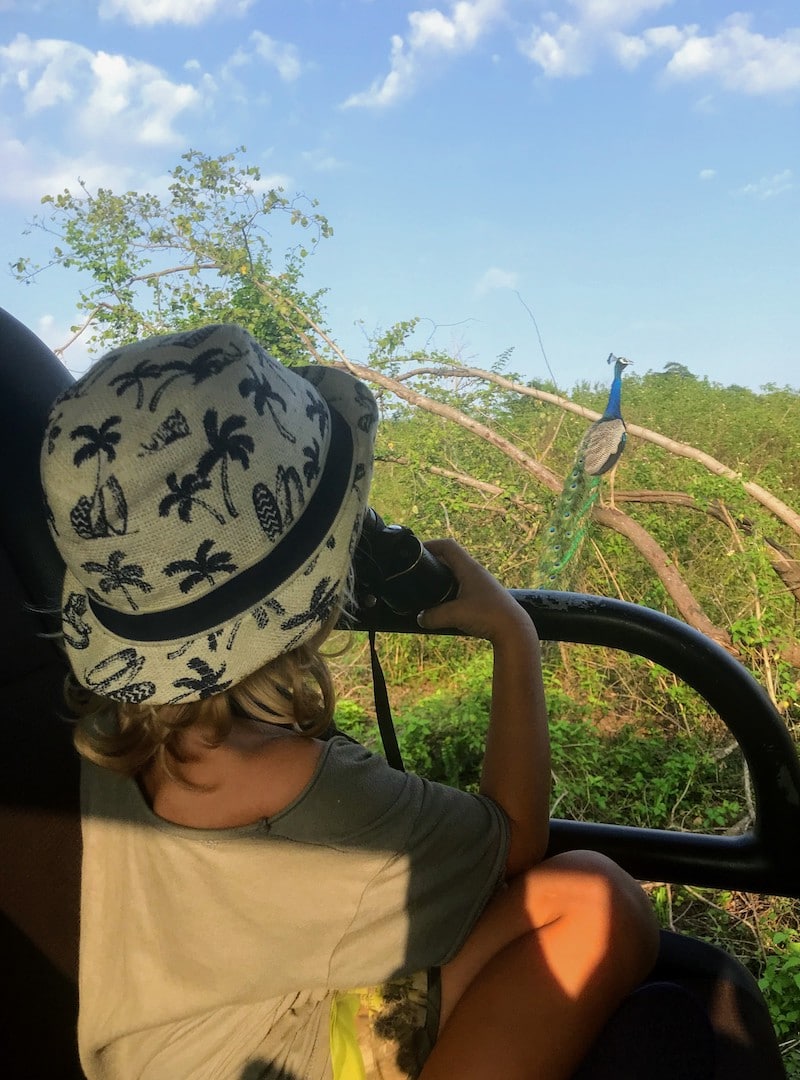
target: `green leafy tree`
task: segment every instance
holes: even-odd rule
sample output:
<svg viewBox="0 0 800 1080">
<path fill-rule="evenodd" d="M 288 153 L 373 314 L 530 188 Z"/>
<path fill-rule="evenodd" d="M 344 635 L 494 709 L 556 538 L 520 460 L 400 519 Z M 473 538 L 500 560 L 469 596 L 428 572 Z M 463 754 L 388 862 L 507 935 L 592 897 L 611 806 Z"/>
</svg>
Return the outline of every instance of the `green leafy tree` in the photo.
<svg viewBox="0 0 800 1080">
<path fill-rule="evenodd" d="M 308 362 L 303 336 L 305 323 L 298 309 L 322 320 L 321 291 L 306 293 L 301 285 L 304 262 L 321 240 L 333 232 L 314 201 L 300 194 L 290 198 L 280 189 L 265 189 L 259 168 L 242 160 L 244 146 L 231 153 L 215 157 L 189 150 L 170 172 L 169 197 L 134 191 L 118 194 L 104 187 L 93 191 L 80 180 L 78 190 L 43 197 L 44 210 L 29 226 L 52 237 L 51 257 L 44 266 L 21 256 L 11 267 L 18 280 L 32 283 L 44 269 L 57 267 L 78 272 L 86 283 L 79 291 L 78 306 L 84 320 L 72 328 L 73 340 L 91 327 L 93 346 L 99 351 L 157 333 L 197 327 L 211 322 L 234 321 L 246 327 L 267 348 L 286 363 Z M 284 252 L 277 262 L 273 248 L 276 237 L 284 243 Z M 138 377 L 150 377 L 145 368 Z"/>
</svg>

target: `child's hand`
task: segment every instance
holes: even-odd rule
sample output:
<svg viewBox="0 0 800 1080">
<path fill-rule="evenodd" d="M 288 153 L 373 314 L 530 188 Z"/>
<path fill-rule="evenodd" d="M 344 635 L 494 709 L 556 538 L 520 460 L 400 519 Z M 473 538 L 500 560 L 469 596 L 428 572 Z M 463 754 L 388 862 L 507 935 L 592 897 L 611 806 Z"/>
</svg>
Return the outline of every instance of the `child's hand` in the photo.
<svg viewBox="0 0 800 1080">
<path fill-rule="evenodd" d="M 452 570 L 459 584 L 459 590 L 456 599 L 428 609 L 419 615 L 418 622 L 425 629 L 456 628 L 472 636 L 486 639 L 494 643 L 509 633 L 518 635 L 523 627 L 531 632 L 533 624 L 521 607 L 486 569 L 474 559 L 453 539 L 429 541 L 424 546 Z"/>
</svg>

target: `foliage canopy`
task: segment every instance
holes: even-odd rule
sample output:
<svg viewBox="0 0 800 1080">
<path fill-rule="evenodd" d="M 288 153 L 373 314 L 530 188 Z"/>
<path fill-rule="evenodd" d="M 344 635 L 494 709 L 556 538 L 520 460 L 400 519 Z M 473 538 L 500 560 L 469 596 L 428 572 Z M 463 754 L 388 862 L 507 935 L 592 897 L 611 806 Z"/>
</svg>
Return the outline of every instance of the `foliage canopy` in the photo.
<svg viewBox="0 0 800 1080">
<path fill-rule="evenodd" d="M 20 281 L 32 282 L 43 269 L 57 266 L 77 272 L 84 283 L 78 294 L 78 309 L 85 314 L 86 323 L 72 328 L 76 333 L 91 325 L 94 345 L 101 350 L 152 334 L 196 327 L 211 322 L 235 321 L 247 328 L 282 360 L 290 364 L 309 358 L 296 332 L 304 323 L 287 299 L 316 318 L 321 318 L 321 292 L 305 293 L 300 285 L 304 260 L 332 230 L 315 201 L 304 196 L 288 197 L 279 189 L 265 189 L 258 166 L 240 163 L 244 147 L 215 158 L 190 149 L 170 172 L 166 195 L 130 191 L 120 195 L 103 187 L 92 193 L 81 181 L 77 194 L 69 190 L 42 198 L 48 211 L 33 220 L 31 227 L 53 235 L 51 258 L 46 268 L 22 257 L 11 267 Z M 273 232 L 287 244 L 280 261 L 276 266 Z M 270 280 L 269 296 L 258 286 Z"/>
</svg>

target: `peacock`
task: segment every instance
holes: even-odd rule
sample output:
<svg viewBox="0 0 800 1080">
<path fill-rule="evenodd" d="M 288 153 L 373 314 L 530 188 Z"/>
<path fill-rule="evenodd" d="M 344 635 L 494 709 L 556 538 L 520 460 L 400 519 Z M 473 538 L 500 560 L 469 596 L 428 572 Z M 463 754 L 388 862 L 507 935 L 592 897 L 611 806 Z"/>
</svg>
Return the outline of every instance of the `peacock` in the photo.
<svg viewBox="0 0 800 1080">
<path fill-rule="evenodd" d="M 622 373 L 632 362 L 624 357 L 618 357 L 611 353 L 607 362 L 614 365 L 614 375 L 606 407 L 602 416 L 590 426 L 579 445 L 574 463 L 544 532 L 543 545 L 537 567 L 537 588 L 564 589 L 569 587 L 565 571 L 579 550 L 585 535 L 591 510 L 599 494 L 601 476 L 611 472 L 611 503 L 613 507 L 613 472 L 623 452 L 626 441 L 626 426 L 621 414 L 621 395 Z"/>
</svg>

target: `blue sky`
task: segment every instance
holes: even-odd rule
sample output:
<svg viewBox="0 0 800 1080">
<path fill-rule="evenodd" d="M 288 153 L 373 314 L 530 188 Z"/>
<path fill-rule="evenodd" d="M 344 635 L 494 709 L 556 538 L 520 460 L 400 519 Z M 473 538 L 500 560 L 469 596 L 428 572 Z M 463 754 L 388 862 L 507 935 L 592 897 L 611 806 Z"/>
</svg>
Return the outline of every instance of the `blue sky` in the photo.
<svg viewBox="0 0 800 1080">
<path fill-rule="evenodd" d="M 583 379 L 606 381 L 609 350 L 632 357 L 640 373 L 674 361 L 721 383 L 800 385 L 800 18 L 795 0 L 737 9 L 734 0 L 440 0 L 430 7 L 396 0 L 0 0 L 0 257 L 3 267 L 22 254 L 41 253 L 40 239 L 22 235 L 42 196 L 84 180 L 91 186 L 154 189 L 188 147 L 217 155 L 245 143 L 249 157 L 274 182 L 317 198 L 335 230 L 309 263 L 307 283 L 330 288 L 326 306 L 334 336 L 356 359 L 363 359 L 367 332 L 419 315 L 419 338 L 482 367 L 513 345 L 512 367 L 529 377 L 547 375 L 525 301 L 535 314 L 554 375 L 563 390 Z M 75 281 L 54 272 L 27 289 L 4 275 L 1 303 L 57 347 L 74 319 Z M 65 354 L 72 369 L 86 365 L 81 343 Z"/>
</svg>

